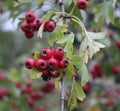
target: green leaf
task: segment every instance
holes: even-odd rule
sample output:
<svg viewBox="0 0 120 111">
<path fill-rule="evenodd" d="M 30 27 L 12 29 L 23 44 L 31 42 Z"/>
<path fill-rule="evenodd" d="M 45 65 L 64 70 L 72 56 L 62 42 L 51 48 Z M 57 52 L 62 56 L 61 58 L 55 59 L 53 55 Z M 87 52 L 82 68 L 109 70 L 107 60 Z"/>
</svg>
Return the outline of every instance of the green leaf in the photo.
<svg viewBox="0 0 120 111">
<path fill-rule="evenodd" d="M 36 51 L 32 54 L 34 54 L 33 57 L 35 59 L 39 59 L 40 57 L 40 51 Z"/>
<path fill-rule="evenodd" d="M 42 73 L 42 72 L 39 71 L 34 68 L 32 69 L 31 70 L 29 74 L 29 77 L 32 79 L 36 79 L 41 77 Z"/>
<path fill-rule="evenodd" d="M 86 64 L 84 62 L 80 56 L 74 55 L 70 58 L 72 59 L 71 62 L 74 66 L 75 65 L 78 71 L 78 72 L 81 76 L 81 85 L 83 86 L 87 83 L 89 79 L 89 75 Z"/>
<path fill-rule="evenodd" d="M 59 78 L 56 78 L 55 81 L 55 88 L 58 88 L 59 86 Z"/>
<path fill-rule="evenodd" d="M 117 0 L 111 0 L 109 1 L 105 1 L 101 3 L 101 4 L 96 7 L 96 14 L 95 12 L 96 16 L 95 14 L 96 19 L 95 17 L 96 21 L 96 22 L 100 22 L 102 17 L 103 18 L 105 19 L 103 20 L 107 22 L 105 23 L 111 23 L 109 22 L 114 23 L 114 19 L 115 15 L 114 17 L 114 12 L 116 1 Z"/>
<path fill-rule="evenodd" d="M 69 79 L 70 78 L 74 76 L 75 75 L 74 71 L 74 67 L 70 62 L 68 66 L 65 70 L 66 74 L 66 75 Z"/>
<path fill-rule="evenodd" d="M 45 0 L 38 0 L 38 4 L 42 4 Z"/>
<path fill-rule="evenodd" d="M 73 43 L 71 42 L 67 42 L 64 48 L 64 50 L 66 54 L 66 55 L 68 58 L 72 55 L 73 51 Z"/>
<path fill-rule="evenodd" d="M 74 86 L 74 84 L 72 84 L 72 87 L 70 96 L 68 102 L 68 106 L 70 107 L 70 111 L 71 111 L 79 106 L 77 104 L 77 99 L 76 90 Z"/>
<path fill-rule="evenodd" d="M 96 52 L 100 51 L 100 48 L 104 48 L 106 46 L 104 45 L 103 44 L 96 41 L 94 40 L 98 40 L 101 39 L 105 37 L 106 33 L 98 33 L 90 32 L 86 32 L 86 38 L 85 36 L 80 45 L 79 54 L 83 59 L 84 60 L 86 60 L 85 57 L 89 56 L 89 58 L 93 58 L 92 57 Z M 85 61 L 86 63 L 89 61 Z"/>
<path fill-rule="evenodd" d="M 81 101 L 83 101 L 86 97 L 86 96 L 82 88 L 78 82 L 74 81 L 74 85 L 76 92 L 77 98 Z"/>
<path fill-rule="evenodd" d="M 50 46 L 54 46 L 52 45 L 58 40 L 64 37 L 66 35 L 62 34 L 67 31 L 68 26 L 65 24 L 61 25 L 58 25 L 54 31 L 55 32 L 51 33 L 48 39 L 48 42 Z"/>
<path fill-rule="evenodd" d="M 71 34 L 64 35 L 64 37 L 58 40 L 57 39 L 57 44 L 62 44 L 68 42 L 69 42 L 73 43 L 74 41 L 74 34 L 73 33 L 69 33 Z"/>
<path fill-rule="evenodd" d="M 29 3 L 33 1 L 31 0 L 19 0 L 20 3 L 24 4 L 25 3 Z"/>
<path fill-rule="evenodd" d="M 15 69 L 12 69 L 10 72 L 9 76 L 8 77 L 11 81 L 15 82 L 21 80 L 22 78 L 20 72 Z"/>
</svg>

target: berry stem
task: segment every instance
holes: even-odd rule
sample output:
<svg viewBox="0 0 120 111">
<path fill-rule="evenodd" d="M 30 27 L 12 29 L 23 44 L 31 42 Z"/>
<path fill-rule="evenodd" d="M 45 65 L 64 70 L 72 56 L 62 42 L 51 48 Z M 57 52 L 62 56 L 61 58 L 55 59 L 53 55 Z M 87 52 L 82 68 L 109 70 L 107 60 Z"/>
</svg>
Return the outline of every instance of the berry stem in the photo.
<svg viewBox="0 0 120 111">
<path fill-rule="evenodd" d="M 65 93 L 64 86 L 64 80 L 65 72 L 63 72 L 63 74 L 60 79 L 61 89 L 61 110 L 59 111 L 64 111 L 64 104 L 65 96 L 64 98 Z"/>
</svg>

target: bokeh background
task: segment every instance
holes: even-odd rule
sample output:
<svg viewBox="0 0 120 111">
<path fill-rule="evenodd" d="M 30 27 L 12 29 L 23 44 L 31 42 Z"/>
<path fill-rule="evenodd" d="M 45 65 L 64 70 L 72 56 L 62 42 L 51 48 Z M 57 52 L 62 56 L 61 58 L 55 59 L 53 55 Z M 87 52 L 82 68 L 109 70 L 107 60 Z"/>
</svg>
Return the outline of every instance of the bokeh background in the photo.
<svg viewBox="0 0 120 111">
<path fill-rule="evenodd" d="M 45 82 L 40 78 L 32 80 L 29 76 L 29 71 L 25 68 L 24 63 L 25 59 L 31 56 L 34 51 L 38 51 L 42 48 L 48 46 L 47 39 L 49 35 L 48 33 L 44 33 L 44 39 L 37 39 L 37 32 L 34 36 L 34 38 L 28 40 L 24 35 L 20 28 L 20 24 L 22 21 L 26 12 L 30 10 L 34 10 L 37 17 L 38 18 L 42 17 L 46 12 L 54 8 L 58 10 L 60 9 L 57 6 L 54 1 L 46 0 L 42 5 L 40 0 L 25 0 L 27 1 L 21 0 L 0 0 L 0 111 L 59 111 L 60 107 L 60 90 L 55 88 L 53 80 Z M 79 107 L 73 110 L 75 111 L 120 111 L 120 0 L 90 0 L 88 8 L 84 11 L 80 11 L 77 7 L 74 15 L 78 16 L 83 22 L 86 26 L 87 30 L 96 32 L 103 31 L 107 33 L 105 38 L 101 42 L 107 46 L 103 49 L 98 53 L 90 60 L 88 65 L 88 69 L 90 73 L 90 80 L 87 85 L 83 88 L 87 96 L 87 97 L 83 102 L 78 100 Z M 71 23 L 70 28 L 75 34 L 75 42 L 74 44 L 76 52 L 79 47 L 81 39 L 81 34 L 78 27 L 75 23 L 73 28 Z M 64 0 L 66 10 L 68 13 L 72 5 L 70 0 Z M 66 89 L 65 87 L 66 95 L 68 99 L 70 90 L 70 85 L 69 81 L 66 81 Z M 66 100 L 65 109 L 67 111 L 69 111 Z"/>
</svg>

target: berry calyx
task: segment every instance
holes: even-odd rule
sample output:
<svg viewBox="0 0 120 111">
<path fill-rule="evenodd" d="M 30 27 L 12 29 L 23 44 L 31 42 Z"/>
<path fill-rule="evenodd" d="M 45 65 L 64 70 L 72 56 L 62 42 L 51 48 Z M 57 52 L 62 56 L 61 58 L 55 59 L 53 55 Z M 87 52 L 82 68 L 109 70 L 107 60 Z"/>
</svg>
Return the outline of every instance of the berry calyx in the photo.
<svg viewBox="0 0 120 111">
<path fill-rule="evenodd" d="M 40 52 L 40 58 L 46 60 L 50 59 L 52 56 L 52 50 L 49 48 L 43 48 Z"/>
<path fill-rule="evenodd" d="M 56 47 L 53 51 L 53 57 L 59 60 L 61 60 L 62 59 L 64 55 L 64 51 L 63 48 L 59 47 Z"/>
<path fill-rule="evenodd" d="M 37 22 L 33 22 L 32 24 L 31 22 L 31 27 L 32 31 L 38 31 L 38 27 L 36 23 Z"/>
<path fill-rule="evenodd" d="M 50 76 L 42 74 L 42 76 L 41 76 L 44 81 L 48 81 L 52 78 Z"/>
<path fill-rule="evenodd" d="M 68 58 L 63 58 L 61 61 L 60 60 L 58 65 L 60 69 L 61 67 L 62 69 L 67 67 L 69 63 L 67 59 Z"/>
<path fill-rule="evenodd" d="M 36 17 L 34 13 L 31 11 L 30 11 L 26 13 L 25 18 L 27 22 L 27 23 L 31 23 L 35 21 Z"/>
<path fill-rule="evenodd" d="M 47 62 L 46 61 L 42 59 L 38 59 L 35 63 L 35 65 L 36 69 L 41 71 L 46 69 L 47 67 Z"/>
<path fill-rule="evenodd" d="M 45 23 L 44 30 L 48 32 L 53 32 L 55 28 L 56 27 L 54 22 L 52 21 L 48 21 Z"/>
<path fill-rule="evenodd" d="M 53 72 L 55 73 L 49 73 L 50 77 L 55 78 L 59 77 L 61 72 L 60 73 L 60 69 L 59 71 L 58 69 Z"/>
<path fill-rule="evenodd" d="M 25 64 L 26 68 L 31 69 L 35 66 L 35 60 L 32 58 L 28 58 L 25 60 Z"/>
<path fill-rule="evenodd" d="M 80 9 L 85 10 L 87 8 L 88 4 L 89 3 L 85 0 L 78 0 L 77 3 L 77 7 Z"/>
<path fill-rule="evenodd" d="M 58 61 L 56 59 L 52 58 L 48 60 L 48 68 L 51 70 L 55 70 L 56 69 L 58 65 Z"/>
</svg>

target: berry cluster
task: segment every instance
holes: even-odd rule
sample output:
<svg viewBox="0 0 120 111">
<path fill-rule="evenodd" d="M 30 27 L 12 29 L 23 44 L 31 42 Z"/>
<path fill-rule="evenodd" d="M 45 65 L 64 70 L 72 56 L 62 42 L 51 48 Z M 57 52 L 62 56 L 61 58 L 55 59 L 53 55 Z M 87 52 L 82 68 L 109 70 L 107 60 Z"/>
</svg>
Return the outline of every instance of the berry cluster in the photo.
<svg viewBox="0 0 120 111">
<path fill-rule="evenodd" d="M 85 10 L 88 6 L 88 0 L 78 0 L 77 3 L 77 7 L 80 9 Z"/>
<path fill-rule="evenodd" d="M 26 37 L 30 39 L 31 38 L 34 36 L 34 32 L 39 30 L 39 29 L 43 22 L 44 22 L 41 18 L 36 20 L 36 18 L 35 14 L 31 11 L 30 11 L 26 13 L 25 17 L 25 21 L 21 24 L 21 28 L 23 32 L 24 32 Z M 56 27 L 54 22 L 52 21 L 47 21 L 46 23 L 45 21 L 44 30 L 44 31 L 49 32 L 50 32 L 54 31 L 55 27 Z"/>
<path fill-rule="evenodd" d="M 52 78 L 57 78 L 60 74 L 61 73 L 60 69 L 63 69 L 67 67 L 68 65 L 68 59 L 66 58 L 64 58 L 64 51 L 61 47 L 57 47 L 53 50 L 52 50 L 49 48 L 43 48 L 40 52 L 39 58 L 40 59 L 36 60 L 33 58 L 27 58 L 25 62 L 25 64 L 26 68 L 30 69 L 35 68 L 39 71 L 42 72 L 42 76 L 41 76 L 44 81 L 50 80 Z"/>
</svg>

